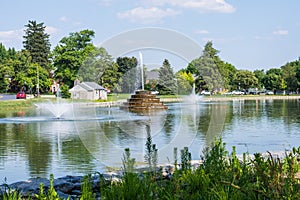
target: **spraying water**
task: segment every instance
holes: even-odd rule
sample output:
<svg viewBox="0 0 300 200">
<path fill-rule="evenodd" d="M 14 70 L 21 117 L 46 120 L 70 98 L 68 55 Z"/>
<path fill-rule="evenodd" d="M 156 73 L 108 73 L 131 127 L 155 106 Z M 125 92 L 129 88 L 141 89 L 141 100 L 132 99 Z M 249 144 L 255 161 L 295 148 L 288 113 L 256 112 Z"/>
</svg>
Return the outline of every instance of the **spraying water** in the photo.
<svg viewBox="0 0 300 200">
<path fill-rule="evenodd" d="M 143 53 L 139 52 L 139 58 L 140 64 L 139 62 L 140 66 L 141 74 L 141 78 L 142 90 L 144 90 L 144 82 L 143 67 L 143 61 L 142 54 Z"/>
</svg>

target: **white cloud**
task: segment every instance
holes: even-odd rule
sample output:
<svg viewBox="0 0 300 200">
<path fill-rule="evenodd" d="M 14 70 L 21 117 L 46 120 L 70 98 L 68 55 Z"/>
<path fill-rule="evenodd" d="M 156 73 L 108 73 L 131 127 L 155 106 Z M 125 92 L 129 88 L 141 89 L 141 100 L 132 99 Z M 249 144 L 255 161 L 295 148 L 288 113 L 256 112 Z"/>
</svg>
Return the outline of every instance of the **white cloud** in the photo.
<svg viewBox="0 0 300 200">
<path fill-rule="evenodd" d="M 4 31 L 0 31 L 0 41 L 4 46 L 9 47 L 13 47 L 17 49 L 21 48 L 22 44 L 23 37 L 24 31 L 23 29 L 18 29 L 16 30 Z"/>
<path fill-rule="evenodd" d="M 209 34 L 209 31 L 207 30 L 196 30 L 195 33 L 198 34 Z"/>
<path fill-rule="evenodd" d="M 157 7 L 144 8 L 142 7 L 138 7 L 131 10 L 125 11 L 127 12 L 118 13 L 118 17 L 122 19 L 128 19 L 133 22 L 152 23 L 161 22 L 163 19 L 164 18 L 178 15 L 180 12 L 174 10 L 169 8 L 163 9 L 161 9 Z"/>
<path fill-rule="evenodd" d="M 272 34 L 277 35 L 288 35 L 288 30 L 279 29 L 272 32 L 274 33 Z"/>
<path fill-rule="evenodd" d="M 47 33 L 51 35 L 52 34 L 53 34 L 57 33 L 58 29 L 54 27 L 48 26 L 46 26 L 45 31 Z"/>
<path fill-rule="evenodd" d="M 22 39 L 23 34 L 23 32 L 24 34 L 23 29 L 18 29 L 18 30 L 2 31 L 0 31 L 0 40 L 5 41 L 18 39 Z"/>
<path fill-rule="evenodd" d="M 226 2 L 224 1 L 226 0 L 151 0 L 151 4 L 158 6 L 168 5 L 172 5 L 173 6 L 197 10 L 201 12 L 210 11 L 224 13 L 231 13 L 235 12 L 236 9 L 230 4 Z"/>
<path fill-rule="evenodd" d="M 59 20 L 63 22 L 67 22 L 68 20 L 66 16 L 62 16 L 62 18 L 61 16 Z"/>
</svg>

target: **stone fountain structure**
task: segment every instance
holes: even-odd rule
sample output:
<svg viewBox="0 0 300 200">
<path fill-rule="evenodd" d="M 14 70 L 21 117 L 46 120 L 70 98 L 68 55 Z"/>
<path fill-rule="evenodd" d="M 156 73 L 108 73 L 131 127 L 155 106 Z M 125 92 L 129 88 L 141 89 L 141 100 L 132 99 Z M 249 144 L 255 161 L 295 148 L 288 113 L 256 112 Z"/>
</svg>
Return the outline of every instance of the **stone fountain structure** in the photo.
<svg viewBox="0 0 300 200">
<path fill-rule="evenodd" d="M 136 93 L 130 96 L 132 97 L 128 99 L 126 103 L 125 101 L 120 107 L 122 109 L 135 112 L 144 112 L 158 110 L 165 110 L 169 108 L 161 102 L 159 98 L 154 94 L 151 94 L 151 91 L 141 90 L 139 90 L 135 92 Z"/>
<path fill-rule="evenodd" d="M 151 91 L 148 91 L 144 90 L 144 83 L 143 76 L 144 78 L 143 71 L 143 61 L 142 54 L 143 53 L 139 52 L 139 63 L 140 69 L 138 69 L 137 72 L 140 70 L 141 79 L 141 83 L 142 85 L 141 90 L 137 90 L 136 89 L 135 94 L 131 95 L 131 98 L 126 101 L 128 102 L 122 103 L 124 104 L 119 107 L 122 109 L 135 112 L 146 112 L 154 110 L 163 110 L 168 109 L 168 107 L 162 103 L 158 97 L 156 97 L 156 95 L 151 93 Z"/>
</svg>

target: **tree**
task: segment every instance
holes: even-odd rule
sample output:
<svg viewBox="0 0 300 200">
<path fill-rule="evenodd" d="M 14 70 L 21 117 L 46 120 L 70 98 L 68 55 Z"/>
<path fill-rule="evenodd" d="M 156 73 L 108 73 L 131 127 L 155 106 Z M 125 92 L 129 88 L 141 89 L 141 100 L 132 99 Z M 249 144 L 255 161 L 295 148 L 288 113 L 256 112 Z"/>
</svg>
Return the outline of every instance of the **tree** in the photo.
<svg viewBox="0 0 300 200">
<path fill-rule="evenodd" d="M 78 77 L 80 81 L 92 81 L 96 82 L 104 87 L 108 88 L 112 91 L 116 88 L 119 80 L 121 76 L 121 74 L 118 70 L 118 65 L 114 62 L 113 61 L 112 56 L 108 54 L 104 48 L 95 48 L 95 49 L 84 61 L 81 68 L 79 69 L 77 78 Z"/>
<path fill-rule="evenodd" d="M 241 89 L 245 89 L 246 90 L 250 88 L 257 87 L 258 83 L 258 79 L 256 78 L 254 73 L 248 70 L 238 70 L 234 77 L 234 80 L 235 88 L 241 90 Z"/>
<path fill-rule="evenodd" d="M 119 84 L 121 86 L 122 90 L 122 92 L 126 93 L 130 93 L 137 89 L 138 85 L 137 86 L 138 80 L 137 66 L 138 62 L 137 59 L 134 57 L 128 58 L 130 57 L 118 57 L 116 61 L 118 65 L 118 72 L 120 73 L 121 77 Z"/>
<path fill-rule="evenodd" d="M 49 34 L 45 33 L 45 28 L 44 23 L 38 23 L 35 21 L 29 21 L 29 23 L 24 27 L 26 27 L 25 32 L 23 44 L 24 48 L 28 51 L 33 63 L 37 63 L 38 64 L 49 72 L 51 71 L 50 63 L 49 59 L 50 49 Z"/>
<path fill-rule="evenodd" d="M 12 85 L 12 90 L 15 91 L 20 90 L 24 90 L 30 92 L 38 91 L 37 90 L 38 84 L 39 86 L 39 91 L 42 92 L 47 92 L 50 87 L 51 83 L 51 79 L 49 77 L 48 71 L 37 63 L 33 63 L 30 59 L 29 52 L 28 52 L 24 50 L 18 53 L 17 58 L 18 59 L 13 60 L 11 64 L 12 64 L 13 67 L 15 72 L 18 72 L 13 76 Z"/>
<path fill-rule="evenodd" d="M 192 91 L 192 86 L 194 83 L 194 79 L 193 74 L 184 70 L 181 70 L 175 74 L 176 77 L 178 89 L 178 94 L 190 94 Z"/>
<path fill-rule="evenodd" d="M 118 71 L 123 75 L 132 69 L 137 67 L 138 62 L 136 58 L 134 57 L 118 57 L 116 61 L 117 65 L 118 63 L 119 69 Z"/>
<path fill-rule="evenodd" d="M 178 93 L 177 92 L 176 86 L 177 87 L 174 73 L 172 68 L 168 60 L 166 59 L 165 59 L 162 66 L 159 70 L 159 74 L 158 87 L 160 94 L 165 95 L 174 94 Z"/>
<path fill-rule="evenodd" d="M 233 79 L 235 74 L 236 74 L 237 70 L 232 64 L 226 62 L 220 61 L 220 65 L 218 66 L 219 70 L 220 73 L 223 79 L 224 88 L 228 89 L 232 89 L 234 85 L 234 83 Z"/>
<path fill-rule="evenodd" d="M 258 88 L 261 89 L 264 87 L 263 81 L 265 77 L 266 74 L 265 73 L 263 69 L 261 70 L 254 70 L 253 72 L 258 81 Z"/>
<path fill-rule="evenodd" d="M 196 69 L 196 84 L 197 90 L 207 89 L 211 91 L 219 91 L 219 89 L 224 88 L 224 81 L 222 76 L 220 72 L 220 69 L 224 64 L 216 54 L 220 52 L 212 47 L 213 43 L 210 41 L 208 42 L 207 42 L 204 48 L 202 55 L 198 58 L 192 61 L 191 64 L 190 69 Z"/>
<path fill-rule="evenodd" d="M 1 42 L 0 45 L 0 63 L 1 63 L 5 62 L 3 61 L 7 59 L 8 55 L 6 54 L 8 54 L 5 47 Z"/>
<path fill-rule="evenodd" d="M 272 68 L 267 71 L 266 72 L 265 78 L 263 80 L 264 85 L 267 90 L 273 90 L 271 91 L 281 90 L 282 86 L 282 73 L 281 69 L 276 68 Z"/>
<path fill-rule="evenodd" d="M 286 88 L 290 91 L 297 91 L 298 85 L 298 81 L 296 75 L 296 67 L 292 65 L 294 64 L 288 63 L 287 64 L 281 67 L 282 73 L 282 78 L 286 84 Z"/>
<path fill-rule="evenodd" d="M 77 78 L 78 72 L 80 68 L 85 60 L 95 49 L 91 41 L 94 36 L 94 31 L 90 30 L 83 30 L 79 32 L 70 33 L 68 37 L 65 37 L 61 39 L 58 45 L 54 48 L 52 57 L 53 59 L 53 64 L 55 68 L 55 78 L 59 80 L 59 82 L 64 83 L 67 87 L 72 87 L 76 78 Z"/>
</svg>

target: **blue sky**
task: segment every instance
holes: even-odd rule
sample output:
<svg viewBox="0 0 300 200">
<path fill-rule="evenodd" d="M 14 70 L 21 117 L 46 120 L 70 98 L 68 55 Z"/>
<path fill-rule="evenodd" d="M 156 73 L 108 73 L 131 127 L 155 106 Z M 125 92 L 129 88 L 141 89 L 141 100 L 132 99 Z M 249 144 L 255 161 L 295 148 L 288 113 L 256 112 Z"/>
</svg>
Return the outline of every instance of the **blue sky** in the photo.
<svg viewBox="0 0 300 200">
<path fill-rule="evenodd" d="M 35 0 L 5 0 L 1 3 L 0 22 L 0 41 L 7 47 L 14 47 L 18 50 L 22 48 L 22 39 L 24 26 L 31 20 L 44 23 L 50 36 L 52 48 L 57 45 L 60 39 L 70 33 L 86 29 L 94 30 L 96 34 L 93 40 L 95 45 L 100 44 L 112 37 L 121 33 L 135 29 L 147 27 L 157 27 L 175 31 L 185 35 L 202 47 L 211 39 L 215 48 L 220 50 L 219 56 L 225 61 L 231 63 L 238 69 L 268 69 L 274 67 L 278 68 L 287 62 L 297 60 L 300 56 L 300 11 L 300 0 L 254 0 L 250 1 L 234 0 L 130 0 L 51 0 L 47 1 Z M 185 65 L 175 59 L 172 63 L 179 65 Z M 160 61 L 150 61 L 150 56 L 146 62 L 155 63 Z"/>
</svg>

